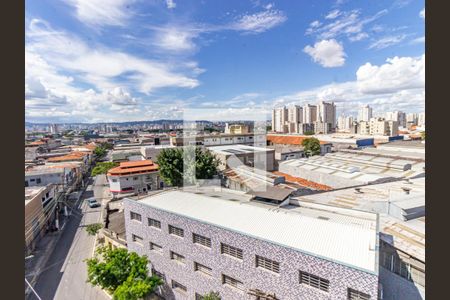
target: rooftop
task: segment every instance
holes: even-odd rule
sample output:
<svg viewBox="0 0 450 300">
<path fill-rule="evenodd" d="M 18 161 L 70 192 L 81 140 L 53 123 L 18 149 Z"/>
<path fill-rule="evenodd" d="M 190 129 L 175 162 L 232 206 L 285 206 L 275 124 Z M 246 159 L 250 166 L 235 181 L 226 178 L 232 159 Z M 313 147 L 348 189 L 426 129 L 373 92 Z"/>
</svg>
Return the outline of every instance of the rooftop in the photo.
<svg viewBox="0 0 450 300">
<path fill-rule="evenodd" d="M 47 160 L 50 162 L 54 162 L 73 161 L 81 161 L 87 154 L 84 152 L 78 151 L 74 151 L 62 156 L 52 157 Z"/>
<path fill-rule="evenodd" d="M 108 176 L 116 176 L 136 174 L 145 173 L 156 171 L 160 168 L 160 167 L 151 160 L 140 160 L 138 161 L 133 161 L 121 162 L 119 166 L 111 169 L 108 172 Z"/>
<path fill-rule="evenodd" d="M 298 207 L 294 206 L 280 207 L 246 200 L 245 194 L 233 191 L 221 189 L 217 193 L 190 192 L 178 190 L 163 192 L 141 199 L 137 203 L 206 223 L 292 249 L 372 273 L 377 273 L 376 258 L 376 236 L 377 220 L 375 214 L 339 208 L 328 207 L 317 205 Z"/>
<path fill-rule="evenodd" d="M 246 145 L 236 144 L 234 145 L 230 145 L 214 146 L 207 148 L 211 151 L 217 153 L 226 155 L 239 154 L 245 154 L 259 152 L 270 152 L 275 150 L 267 148 L 261 147 L 257 147 Z"/>
<path fill-rule="evenodd" d="M 267 137 L 267 141 L 268 141 L 274 144 L 291 145 L 296 145 L 301 146 L 303 141 L 303 140 L 313 137 L 311 136 L 291 135 L 268 134 Z M 319 139 L 321 145 L 322 144 L 329 144 L 329 142 L 323 141 Z"/>
<path fill-rule="evenodd" d="M 32 187 L 25 187 L 25 200 L 30 200 L 40 193 L 41 192 L 47 188 L 44 186 L 34 186 Z"/>
</svg>

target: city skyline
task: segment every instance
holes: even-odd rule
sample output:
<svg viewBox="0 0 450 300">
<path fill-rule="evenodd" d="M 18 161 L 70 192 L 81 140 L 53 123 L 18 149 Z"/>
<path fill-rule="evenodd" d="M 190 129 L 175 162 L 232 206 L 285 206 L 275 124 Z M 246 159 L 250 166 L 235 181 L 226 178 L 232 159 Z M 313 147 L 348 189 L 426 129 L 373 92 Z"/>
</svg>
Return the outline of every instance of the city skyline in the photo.
<svg viewBox="0 0 450 300">
<path fill-rule="evenodd" d="M 274 106 L 295 104 L 302 105 L 322 100 L 335 102 L 338 114 L 357 114 L 358 107 L 369 103 L 373 108 L 375 113 L 398 110 L 417 113 L 424 110 L 424 22 L 425 14 L 423 1 L 382 1 L 372 4 L 341 1 L 327 3 L 251 1 L 214 4 L 209 2 L 191 3 L 172 1 L 115 1 L 102 11 L 94 10 L 87 1 L 70 0 L 59 3 L 44 1 L 38 5 L 30 1 L 26 3 L 26 54 L 25 117 L 28 122 L 68 123 L 73 122 L 115 122 L 181 118 L 183 109 L 198 108 L 253 107 L 266 110 L 269 115 Z"/>
</svg>

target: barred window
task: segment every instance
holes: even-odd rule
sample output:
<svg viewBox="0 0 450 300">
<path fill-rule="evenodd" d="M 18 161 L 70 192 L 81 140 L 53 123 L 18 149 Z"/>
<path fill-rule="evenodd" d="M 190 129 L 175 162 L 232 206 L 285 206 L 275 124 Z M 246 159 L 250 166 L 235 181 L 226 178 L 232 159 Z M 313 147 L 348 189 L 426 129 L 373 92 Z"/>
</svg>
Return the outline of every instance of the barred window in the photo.
<svg viewBox="0 0 450 300">
<path fill-rule="evenodd" d="M 224 254 L 237 258 L 242 260 L 243 258 L 243 250 L 240 249 L 223 243 L 221 243 L 221 253 Z"/>
<path fill-rule="evenodd" d="M 350 300 L 368 300 L 370 299 L 370 295 L 366 294 L 356 290 L 349 288 L 348 289 L 348 295 L 347 299 Z"/>
<path fill-rule="evenodd" d="M 154 275 L 162 279 L 163 280 L 165 280 L 165 275 L 163 273 L 159 272 L 153 268 L 151 270 L 152 275 Z"/>
<path fill-rule="evenodd" d="M 132 234 L 132 241 L 142 245 L 143 243 L 143 238 L 134 234 Z"/>
<path fill-rule="evenodd" d="M 160 253 L 164 252 L 163 251 L 162 245 L 161 247 L 160 245 L 150 242 L 150 250 L 153 251 Z"/>
<path fill-rule="evenodd" d="M 179 254 L 172 251 L 170 253 L 170 257 L 171 259 L 184 264 L 185 262 L 185 258 L 184 256 Z"/>
<path fill-rule="evenodd" d="M 300 271 L 300 284 L 305 284 L 321 290 L 324 291 L 328 292 L 329 288 L 329 280 L 304 272 Z"/>
<path fill-rule="evenodd" d="M 199 244 L 209 248 L 211 248 L 211 239 L 197 234 L 193 233 L 193 243 Z"/>
<path fill-rule="evenodd" d="M 161 229 L 161 222 L 157 220 L 150 218 L 148 218 L 148 225 L 152 227 L 154 227 L 160 229 Z"/>
<path fill-rule="evenodd" d="M 135 220 L 141 222 L 141 215 L 137 213 L 133 212 L 130 212 L 130 216 L 131 220 Z"/>
<path fill-rule="evenodd" d="M 222 283 L 230 286 L 243 291 L 245 290 L 244 286 L 242 282 L 238 280 L 224 274 L 222 274 Z"/>
<path fill-rule="evenodd" d="M 180 228 L 170 225 L 169 226 L 169 234 L 175 235 L 180 237 L 184 237 L 184 230 Z"/>
<path fill-rule="evenodd" d="M 279 266 L 280 266 L 279 262 L 278 262 L 256 255 L 256 267 L 264 268 L 265 269 L 276 273 L 280 273 Z"/>
<path fill-rule="evenodd" d="M 179 291 L 185 293 L 187 292 L 187 287 L 178 282 L 174 280 L 172 280 L 172 287 L 174 290 Z"/>
<path fill-rule="evenodd" d="M 212 269 L 206 266 L 196 262 L 194 262 L 194 270 L 200 272 L 209 276 L 212 276 Z"/>
</svg>

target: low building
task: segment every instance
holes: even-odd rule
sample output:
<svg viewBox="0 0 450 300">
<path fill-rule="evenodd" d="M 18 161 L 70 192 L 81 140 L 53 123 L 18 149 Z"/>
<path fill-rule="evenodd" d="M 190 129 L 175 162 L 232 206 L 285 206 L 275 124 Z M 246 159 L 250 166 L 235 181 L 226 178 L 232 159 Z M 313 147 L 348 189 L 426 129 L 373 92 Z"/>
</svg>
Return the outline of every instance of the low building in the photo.
<svg viewBox="0 0 450 300">
<path fill-rule="evenodd" d="M 380 270 L 379 278 L 383 293 L 383 299 L 387 300 L 402 299 L 420 300 L 425 299 L 425 177 L 388 183 L 345 189 L 298 197 L 291 197 L 291 204 L 301 205 L 313 203 L 378 213 L 380 222 L 380 256 L 379 260 Z"/>
<path fill-rule="evenodd" d="M 376 214 L 314 204 L 299 206 L 281 206 L 254 201 L 251 195 L 223 190 L 219 192 L 198 190 L 188 191 L 166 191 L 139 200 L 123 199 L 128 249 L 150 258 L 152 274 L 157 274 L 165 279 L 165 286 L 161 289 L 164 299 L 197 299 L 211 290 L 218 291 L 222 299 L 378 299 L 378 222 Z"/>
<path fill-rule="evenodd" d="M 54 184 L 59 185 L 66 188 L 77 184 L 81 181 L 82 177 L 82 162 L 70 162 L 68 163 L 56 163 L 41 165 L 30 165 L 25 168 L 25 187 L 40 186 L 45 186 L 49 184 Z"/>
<path fill-rule="evenodd" d="M 370 121 L 360 121 L 358 128 L 360 134 L 365 135 L 370 135 L 391 136 L 398 136 L 398 132 L 399 124 L 397 121 L 390 120 L 386 120 L 382 118 L 371 118 Z"/>
<path fill-rule="evenodd" d="M 160 152 L 164 150 L 164 149 L 168 149 L 175 148 L 174 146 L 168 145 L 156 145 L 154 146 L 144 146 L 140 148 L 140 152 L 144 159 L 156 160 Z"/>
<path fill-rule="evenodd" d="M 27 255 L 33 251 L 37 243 L 46 232 L 52 228 L 56 215 L 57 200 L 56 193 L 58 189 L 56 185 L 49 184 L 45 186 L 40 186 L 26 187 L 25 190 L 25 255 Z"/>
<path fill-rule="evenodd" d="M 275 146 L 302 147 L 302 142 L 306 139 L 313 137 L 311 136 L 293 135 L 271 134 L 267 134 L 267 146 Z M 320 140 L 321 138 L 315 137 L 319 139 L 320 145 L 321 151 L 321 155 L 331 152 L 332 148 L 332 144 L 329 142 Z"/>
<path fill-rule="evenodd" d="M 264 147 L 266 144 L 266 135 L 264 134 L 246 133 L 248 134 L 209 134 L 190 136 L 176 136 L 170 138 L 170 144 L 173 146 L 183 146 L 192 145 L 210 147 L 210 146 L 231 145 L 237 144 L 250 145 L 260 147 Z"/>
<path fill-rule="evenodd" d="M 251 132 L 251 129 L 249 125 L 241 124 L 233 124 L 229 125 L 228 123 L 225 124 L 225 128 L 224 130 L 225 134 L 247 134 Z"/>
<path fill-rule="evenodd" d="M 291 146 L 277 145 L 273 145 L 275 146 L 269 146 L 267 147 L 275 150 L 275 160 L 278 161 L 283 161 L 291 159 L 295 159 L 305 157 L 304 149 L 305 148 L 301 146 L 297 147 Z"/>
<path fill-rule="evenodd" d="M 145 193 L 152 190 L 160 189 L 164 187 L 164 183 L 159 174 L 159 166 L 150 160 L 143 160 L 141 161 L 137 161 L 121 162 L 119 166 L 111 169 L 108 171 L 107 175 L 110 188 L 110 191 L 114 197 L 122 193 L 131 193 L 136 194 Z"/>
<path fill-rule="evenodd" d="M 209 150 L 219 159 L 220 163 L 218 167 L 219 170 L 224 170 L 228 168 L 236 167 L 243 164 L 248 166 L 253 167 L 264 170 L 270 171 L 274 170 L 275 164 L 274 155 L 275 151 L 272 149 L 260 147 L 255 147 L 247 145 L 239 145 L 219 146 L 209 147 Z"/>
<path fill-rule="evenodd" d="M 314 156 L 307 158 L 297 159 L 280 162 L 279 167 L 279 171 L 295 177 L 299 177 L 335 188 L 341 188 L 393 181 L 404 178 L 411 178 L 424 176 L 425 172 L 424 168 L 418 168 L 412 169 L 412 166 L 418 164 L 418 162 L 399 157 L 383 157 L 368 153 L 356 153 L 357 151 L 347 152 L 342 152 L 329 153 L 323 156 Z"/>
<path fill-rule="evenodd" d="M 114 162 L 123 162 L 131 160 L 128 158 L 132 157 L 139 156 L 143 158 L 143 157 L 139 149 L 134 149 L 130 150 L 113 150 L 111 154 L 111 160 Z"/>
<path fill-rule="evenodd" d="M 124 210 L 116 208 L 114 209 L 107 209 L 106 213 L 106 217 L 105 224 L 102 230 L 102 232 L 104 239 L 104 245 L 112 249 L 121 248 L 127 248 L 126 238 L 125 233 L 125 225 Z"/>
</svg>

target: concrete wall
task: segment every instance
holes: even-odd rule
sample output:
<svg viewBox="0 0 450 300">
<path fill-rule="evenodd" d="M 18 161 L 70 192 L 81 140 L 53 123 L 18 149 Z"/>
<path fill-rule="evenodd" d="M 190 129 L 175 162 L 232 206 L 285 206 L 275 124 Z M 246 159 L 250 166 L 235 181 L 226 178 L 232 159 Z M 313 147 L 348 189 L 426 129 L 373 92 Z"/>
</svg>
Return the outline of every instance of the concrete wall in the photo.
<svg viewBox="0 0 450 300">
<path fill-rule="evenodd" d="M 160 183 L 162 180 L 159 176 L 159 172 L 152 172 L 154 173 L 141 174 L 122 176 L 108 176 L 108 180 L 110 188 L 111 193 L 115 195 L 119 194 L 124 188 L 132 187 L 132 190 L 126 190 L 127 193 L 134 192 L 138 193 L 145 192 L 151 190 L 155 190 L 160 188 Z"/>
<path fill-rule="evenodd" d="M 187 294 L 172 290 L 167 284 L 163 289 L 166 300 L 179 299 L 195 299 L 195 293 L 204 294 L 212 290 L 218 291 L 223 299 L 253 299 L 246 293 L 250 289 L 259 289 L 267 293 L 275 293 L 278 298 L 283 300 L 296 299 L 347 299 L 347 288 L 352 288 L 371 295 L 371 299 L 377 299 L 378 287 L 378 276 L 373 274 L 319 258 L 238 233 L 234 232 L 155 209 L 133 200 L 124 199 L 125 219 L 128 249 L 142 255 L 147 255 L 153 268 L 164 274 L 166 282 L 170 285 L 173 279 L 187 287 Z M 330 281 L 329 293 L 299 283 L 299 269 L 326 279 Z M 278 274 L 255 267 L 255 254 L 280 262 L 280 273 Z M 219 253 L 221 242 L 234 246 L 243 250 L 243 261 Z M 245 292 L 222 284 L 221 277 L 223 273 L 243 282 L 245 288 Z M 192 233 L 197 233 L 210 238 L 212 245 L 211 249 L 192 243 Z M 212 277 L 194 271 L 194 261 L 212 268 Z M 184 229 L 184 238 L 168 235 L 168 224 Z M 170 250 L 185 256 L 185 264 L 181 264 L 170 259 Z M 149 227 L 147 221 L 148 216 L 161 221 L 161 230 Z M 163 247 L 163 254 L 150 251 L 149 246 L 150 241 Z M 142 215 L 142 223 L 130 219 L 130 210 Z M 132 241 L 132 233 L 143 238 L 142 245 Z"/>
</svg>

